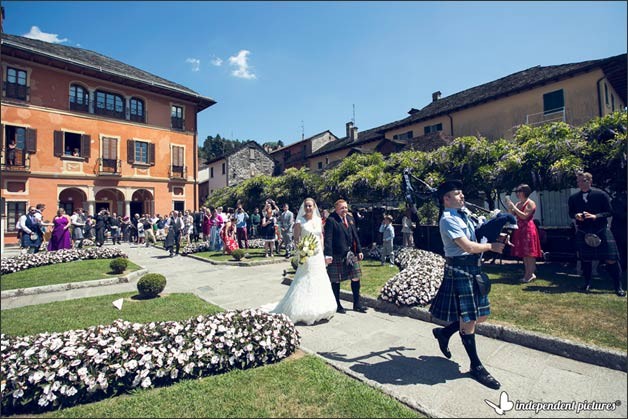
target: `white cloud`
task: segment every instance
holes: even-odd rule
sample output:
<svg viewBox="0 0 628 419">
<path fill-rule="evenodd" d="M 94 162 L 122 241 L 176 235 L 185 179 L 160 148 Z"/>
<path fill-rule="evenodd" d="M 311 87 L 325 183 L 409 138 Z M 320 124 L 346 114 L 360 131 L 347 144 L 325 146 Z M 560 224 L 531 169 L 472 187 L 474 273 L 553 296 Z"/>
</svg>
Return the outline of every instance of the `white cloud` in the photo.
<svg viewBox="0 0 628 419">
<path fill-rule="evenodd" d="M 214 57 L 211 61 L 211 64 L 218 67 L 222 65 L 223 61 L 222 59 L 218 57 Z"/>
<path fill-rule="evenodd" d="M 186 61 L 186 63 L 190 63 L 192 66 L 192 71 L 194 72 L 198 72 L 200 69 L 200 59 L 192 58 L 187 58 Z"/>
<path fill-rule="evenodd" d="M 249 71 L 248 56 L 251 52 L 247 50 L 240 50 L 236 56 L 229 57 L 229 65 L 237 67 L 231 74 L 236 77 L 240 78 L 249 79 L 255 79 L 257 76 Z"/>
<path fill-rule="evenodd" d="M 42 32 L 38 26 L 32 26 L 29 32 L 23 35 L 24 37 L 28 38 L 35 39 L 51 43 L 63 43 L 68 41 L 68 38 L 59 39 L 58 34 L 54 34 Z"/>
</svg>

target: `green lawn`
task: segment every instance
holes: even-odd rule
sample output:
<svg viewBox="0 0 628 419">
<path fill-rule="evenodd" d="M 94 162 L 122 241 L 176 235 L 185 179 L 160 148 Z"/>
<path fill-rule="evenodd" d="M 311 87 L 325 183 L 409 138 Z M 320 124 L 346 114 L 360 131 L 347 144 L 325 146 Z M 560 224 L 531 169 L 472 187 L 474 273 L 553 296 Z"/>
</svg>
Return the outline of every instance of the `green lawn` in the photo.
<svg viewBox="0 0 628 419">
<path fill-rule="evenodd" d="M 53 417 L 387 417 L 424 417 L 386 395 L 335 370 L 315 356 L 305 356 L 299 351 L 290 358 L 279 363 L 249 370 L 237 370 L 196 380 L 185 380 L 166 387 L 135 390 L 128 394 L 88 404 L 72 407 L 36 416 Z M 20 335 L 51 331 L 61 331 L 109 323 L 118 318 L 139 322 L 182 320 L 201 314 L 211 314 L 221 310 L 191 294 L 173 294 L 150 300 L 133 300 L 134 293 L 120 294 L 65 301 L 0 311 L 2 333 Z M 126 298 L 121 311 L 114 308 L 111 302 L 119 298 Z"/>
<path fill-rule="evenodd" d="M 89 260 L 82 260 L 43 266 L 29 269 L 9 274 L 3 275 L 0 280 L 0 291 L 24 288 L 85 281 L 119 277 L 121 275 L 112 273 L 109 265 L 112 259 L 93 259 Z M 140 270 L 139 266 L 130 261 L 129 262 L 127 269 L 122 275 L 126 275 L 130 272 Z"/>
</svg>

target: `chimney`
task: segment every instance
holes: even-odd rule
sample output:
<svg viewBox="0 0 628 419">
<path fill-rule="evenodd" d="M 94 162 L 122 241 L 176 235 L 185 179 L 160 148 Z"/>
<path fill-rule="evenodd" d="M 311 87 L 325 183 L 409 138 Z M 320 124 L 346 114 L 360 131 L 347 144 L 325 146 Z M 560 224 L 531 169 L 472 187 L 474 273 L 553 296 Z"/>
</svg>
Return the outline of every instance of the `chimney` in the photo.
<svg viewBox="0 0 628 419">
<path fill-rule="evenodd" d="M 432 94 L 432 102 L 436 102 L 441 96 L 441 92 L 439 91 L 437 91 Z"/>
<path fill-rule="evenodd" d="M 0 11 L 1 15 L 0 20 L 0 33 L 4 33 L 3 30 L 3 25 L 5 17 L 5 10 L 3 6 L 1 6 L 0 9 L 1 9 Z"/>
<path fill-rule="evenodd" d="M 358 137 L 358 127 L 354 127 L 352 128 L 351 137 L 352 141 L 357 141 Z"/>
<path fill-rule="evenodd" d="M 346 136 L 347 138 L 351 138 L 352 137 L 353 123 L 354 122 L 350 122 L 346 123 Z"/>
</svg>

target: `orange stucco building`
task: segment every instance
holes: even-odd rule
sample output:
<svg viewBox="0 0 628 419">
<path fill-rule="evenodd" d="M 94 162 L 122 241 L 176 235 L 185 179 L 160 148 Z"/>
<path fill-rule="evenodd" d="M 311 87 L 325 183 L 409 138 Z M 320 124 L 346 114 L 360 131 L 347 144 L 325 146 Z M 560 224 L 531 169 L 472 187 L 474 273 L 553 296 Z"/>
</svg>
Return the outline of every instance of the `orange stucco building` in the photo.
<svg viewBox="0 0 628 419">
<path fill-rule="evenodd" d="M 15 222 L 29 205 L 46 204 L 44 219 L 51 219 L 59 206 L 69 212 L 81 206 L 92 215 L 103 207 L 123 216 L 139 213 L 166 213 L 173 209 L 195 209 L 198 202 L 197 175 L 197 113 L 217 103 L 187 88 L 95 52 L 6 34 L 2 34 L 1 48 L 2 62 L 1 155 L 0 159 L 2 208 L 5 219 L 5 243 L 15 242 Z"/>
</svg>

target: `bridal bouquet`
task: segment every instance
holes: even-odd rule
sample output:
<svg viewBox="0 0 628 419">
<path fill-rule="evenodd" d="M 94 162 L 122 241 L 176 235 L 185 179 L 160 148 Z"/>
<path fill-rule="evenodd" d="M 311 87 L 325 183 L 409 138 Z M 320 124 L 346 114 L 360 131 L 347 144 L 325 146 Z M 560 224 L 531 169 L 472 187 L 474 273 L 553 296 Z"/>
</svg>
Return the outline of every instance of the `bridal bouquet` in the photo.
<svg viewBox="0 0 628 419">
<path fill-rule="evenodd" d="M 304 264 L 308 257 L 315 255 L 318 251 L 318 240 L 313 234 L 309 233 L 307 235 L 303 236 L 297 245 L 297 253 L 299 264 Z"/>
</svg>

